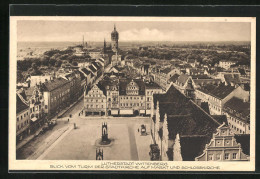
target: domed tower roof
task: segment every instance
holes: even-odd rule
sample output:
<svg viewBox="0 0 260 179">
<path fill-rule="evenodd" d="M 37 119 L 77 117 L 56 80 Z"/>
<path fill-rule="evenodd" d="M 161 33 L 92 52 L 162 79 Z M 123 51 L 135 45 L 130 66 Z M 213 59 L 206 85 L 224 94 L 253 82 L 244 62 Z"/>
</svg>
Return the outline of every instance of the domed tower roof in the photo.
<svg viewBox="0 0 260 179">
<path fill-rule="evenodd" d="M 116 26 L 114 24 L 114 29 L 111 33 L 111 35 L 118 35 L 118 33 L 116 29 Z"/>
</svg>

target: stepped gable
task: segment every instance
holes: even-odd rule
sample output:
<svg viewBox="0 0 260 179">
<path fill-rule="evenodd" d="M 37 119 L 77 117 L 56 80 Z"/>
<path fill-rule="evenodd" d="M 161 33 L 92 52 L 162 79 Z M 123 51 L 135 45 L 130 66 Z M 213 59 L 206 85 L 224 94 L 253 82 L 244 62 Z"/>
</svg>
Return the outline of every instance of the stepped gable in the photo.
<svg viewBox="0 0 260 179">
<path fill-rule="evenodd" d="M 133 79 L 120 79 L 119 86 L 119 95 L 126 95 L 126 88 L 127 86 L 132 80 Z M 139 87 L 139 95 L 145 95 L 145 84 L 142 80 L 136 79 L 133 80 L 134 82 L 136 82 Z"/>
<path fill-rule="evenodd" d="M 205 148 L 206 144 L 207 144 L 210 142 L 211 138 L 211 136 L 180 136 L 181 154 L 184 162 L 185 161 L 194 161 L 195 159 L 195 157 L 200 156 L 203 152 Z"/>
<path fill-rule="evenodd" d="M 241 147 L 244 154 L 249 155 L 250 155 L 250 135 L 248 134 L 237 134 L 234 136 L 237 142 L 241 144 Z"/>
<path fill-rule="evenodd" d="M 17 114 L 23 111 L 24 110 L 29 108 L 30 107 L 23 102 L 18 94 L 16 94 L 16 114 Z"/>
</svg>

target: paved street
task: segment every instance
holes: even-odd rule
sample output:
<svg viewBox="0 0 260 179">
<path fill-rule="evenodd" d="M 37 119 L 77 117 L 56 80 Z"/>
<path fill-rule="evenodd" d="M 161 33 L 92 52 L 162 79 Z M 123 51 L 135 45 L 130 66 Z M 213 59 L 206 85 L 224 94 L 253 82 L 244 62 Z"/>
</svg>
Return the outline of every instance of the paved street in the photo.
<svg viewBox="0 0 260 179">
<path fill-rule="evenodd" d="M 147 118 L 112 118 L 108 119 L 100 118 L 92 118 L 90 117 L 86 118 L 74 117 L 73 122 L 77 123 L 78 129 L 74 129 L 69 132 L 59 143 L 55 144 L 50 151 L 41 158 L 48 160 L 95 160 L 96 155 L 95 151 L 96 151 L 97 146 L 95 145 L 97 140 L 101 138 L 101 128 L 102 122 L 106 121 L 108 125 L 108 135 L 112 142 L 111 146 L 107 146 L 101 147 L 104 151 L 104 160 L 149 160 L 149 155 L 150 135 L 145 136 L 141 136 L 138 130 L 141 124 L 146 124 L 148 132 L 150 129 L 149 125 L 151 121 Z"/>
<path fill-rule="evenodd" d="M 51 130 L 49 130 L 43 134 L 33 138 L 31 141 L 26 144 L 20 149 L 16 152 L 17 159 L 35 159 L 41 155 L 55 140 L 55 136 L 59 136 L 71 123 L 72 126 L 72 122 L 68 123 L 67 120 L 70 113 L 75 113 L 81 109 L 83 105 L 83 99 L 81 99 L 78 103 L 65 113 L 64 112 L 63 118 L 58 119 L 57 121 L 57 125 Z"/>
<path fill-rule="evenodd" d="M 30 160 L 34 159 L 43 160 L 95 160 L 96 141 L 101 138 L 101 128 L 102 122 L 107 122 L 108 126 L 108 135 L 112 142 L 111 146 L 107 147 L 102 147 L 104 151 L 104 160 L 149 160 L 149 155 L 150 135 L 142 136 L 138 132 L 138 128 L 140 128 L 141 124 L 146 124 L 148 134 L 150 130 L 150 119 L 142 117 L 120 117 L 116 118 L 110 117 L 103 117 L 93 116 L 86 117 L 78 116 L 78 113 L 82 110 L 83 104 L 83 99 L 61 116 L 63 117 L 58 119 L 57 124 L 53 129 L 35 138 L 18 151 L 17 152 L 17 159 L 26 159 Z M 76 124 L 78 129 L 73 129 L 74 122 Z M 71 113 L 72 117 L 68 123 L 68 118 Z"/>
</svg>

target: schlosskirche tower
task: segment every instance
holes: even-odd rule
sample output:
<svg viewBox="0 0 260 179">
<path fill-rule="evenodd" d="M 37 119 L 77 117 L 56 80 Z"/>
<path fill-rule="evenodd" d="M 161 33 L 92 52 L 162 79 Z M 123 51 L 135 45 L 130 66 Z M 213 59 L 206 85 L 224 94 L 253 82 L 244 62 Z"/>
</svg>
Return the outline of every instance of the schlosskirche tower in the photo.
<svg viewBox="0 0 260 179">
<path fill-rule="evenodd" d="M 118 46 L 119 34 L 116 30 L 116 26 L 114 24 L 114 29 L 111 33 L 111 39 L 112 51 L 114 52 L 118 52 Z"/>
</svg>

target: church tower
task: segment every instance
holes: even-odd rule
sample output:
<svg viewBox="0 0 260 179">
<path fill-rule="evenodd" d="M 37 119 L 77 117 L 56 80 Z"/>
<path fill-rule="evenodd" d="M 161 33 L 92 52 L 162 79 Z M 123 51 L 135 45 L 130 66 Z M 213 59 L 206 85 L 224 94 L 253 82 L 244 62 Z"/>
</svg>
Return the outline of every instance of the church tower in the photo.
<svg viewBox="0 0 260 179">
<path fill-rule="evenodd" d="M 116 26 L 114 24 L 114 29 L 111 33 L 111 38 L 112 50 L 113 52 L 117 52 L 118 50 L 118 46 L 119 34 L 116 30 Z"/>
<path fill-rule="evenodd" d="M 106 47 L 107 49 L 106 44 L 106 40 L 104 38 L 104 53 L 106 53 Z"/>
</svg>

